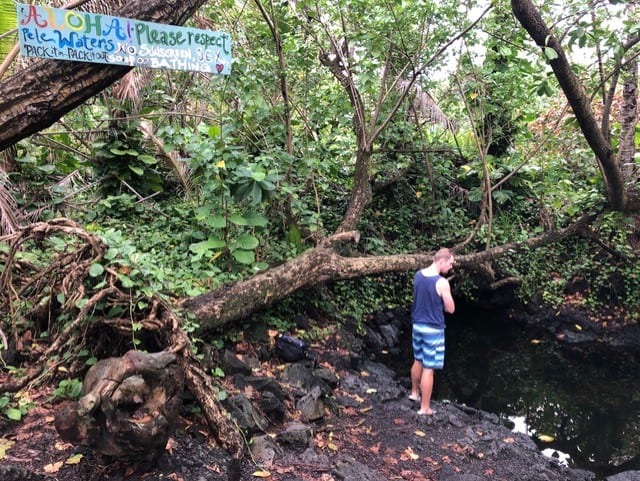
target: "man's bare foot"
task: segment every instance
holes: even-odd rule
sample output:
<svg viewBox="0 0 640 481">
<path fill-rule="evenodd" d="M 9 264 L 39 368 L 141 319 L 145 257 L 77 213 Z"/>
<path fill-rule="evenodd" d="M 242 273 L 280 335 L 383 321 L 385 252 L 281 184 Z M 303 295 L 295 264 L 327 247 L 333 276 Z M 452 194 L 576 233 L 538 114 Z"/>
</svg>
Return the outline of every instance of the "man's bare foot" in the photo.
<svg viewBox="0 0 640 481">
<path fill-rule="evenodd" d="M 436 413 L 436 411 L 431 409 L 425 410 L 420 409 L 420 410 L 417 411 L 417 414 L 421 416 L 425 416 L 432 415 Z"/>
</svg>

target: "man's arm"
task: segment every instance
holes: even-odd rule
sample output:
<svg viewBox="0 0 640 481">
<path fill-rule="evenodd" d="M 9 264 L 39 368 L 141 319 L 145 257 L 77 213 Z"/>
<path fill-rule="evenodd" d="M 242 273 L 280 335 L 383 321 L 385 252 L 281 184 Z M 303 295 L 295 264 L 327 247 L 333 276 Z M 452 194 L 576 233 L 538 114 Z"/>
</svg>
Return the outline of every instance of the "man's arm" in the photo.
<svg viewBox="0 0 640 481">
<path fill-rule="evenodd" d="M 439 293 L 443 300 L 444 306 L 444 311 L 452 315 L 455 311 L 455 304 L 451 294 L 450 284 L 446 278 L 443 278 L 438 281 L 436 286 Z"/>
</svg>

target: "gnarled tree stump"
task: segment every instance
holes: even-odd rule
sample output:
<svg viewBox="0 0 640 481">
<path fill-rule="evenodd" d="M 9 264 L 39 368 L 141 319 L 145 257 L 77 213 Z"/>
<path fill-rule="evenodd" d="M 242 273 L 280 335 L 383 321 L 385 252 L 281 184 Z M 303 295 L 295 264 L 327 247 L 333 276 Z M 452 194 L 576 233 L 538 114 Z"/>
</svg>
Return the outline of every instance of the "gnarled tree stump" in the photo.
<svg viewBox="0 0 640 481">
<path fill-rule="evenodd" d="M 58 433 L 67 442 L 88 447 L 100 453 L 131 463 L 141 470 L 152 468 L 164 450 L 175 425 L 181 405 L 181 396 L 184 384 L 184 375 L 176 360 L 176 355 L 168 352 L 148 353 L 129 351 L 123 357 L 103 359 L 92 366 L 86 374 L 80 399 L 76 402 L 66 404 L 56 415 L 55 426 Z"/>
</svg>

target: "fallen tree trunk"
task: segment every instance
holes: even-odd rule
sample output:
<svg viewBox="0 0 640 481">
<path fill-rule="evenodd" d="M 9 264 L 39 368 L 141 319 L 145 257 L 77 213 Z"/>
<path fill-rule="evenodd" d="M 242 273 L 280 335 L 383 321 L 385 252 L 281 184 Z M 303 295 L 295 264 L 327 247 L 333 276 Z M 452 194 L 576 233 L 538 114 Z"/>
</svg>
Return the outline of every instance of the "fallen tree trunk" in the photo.
<svg viewBox="0 0 640 481">
<path fill-rule="evenodd" d="M 340 254 L 338 244 L 342 242 L 357 242 L 359 238 L 358 232 L 344 232 L 328 238 L 317 247 L 283 264 L 238 282 L 192 298 L 183 299 L 180 306 L 193 314 L 202 329 L 217 329 L 228 323 L 244 318 L 261 308 L 266 307 L 287 297 L 297 290 L 331 281 L 345 280 L 386 273 L 416 270 L 431 263 L 433 255 L 429 253 L 380 256 L 348 257 Z M 583 232 L 594 219 L 593 215 L 586 215 L 573 224 L 562 230 L 548 232 L 543 235 L 523 242 L 507 244 L 473 254 L 456 256 L 456 270 L 472 269 L 499 257 L 510 251 L 526 248 L 533 248 Z"/>
</svg>

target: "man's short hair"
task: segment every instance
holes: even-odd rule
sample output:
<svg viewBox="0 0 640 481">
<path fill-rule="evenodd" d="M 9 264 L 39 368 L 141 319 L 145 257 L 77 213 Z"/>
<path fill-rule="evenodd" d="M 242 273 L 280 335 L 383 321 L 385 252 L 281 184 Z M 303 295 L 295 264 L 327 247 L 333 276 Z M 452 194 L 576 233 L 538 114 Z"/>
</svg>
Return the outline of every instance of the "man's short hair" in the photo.
<svg viewBox="0 0 640 481">
<path fill-rule="evenodd" d="M 434 259 L 433 257 L 434 262 L 438 262 L 440 260 L 446 260 L 450 259 L 453 255 L 449 249 L 447 248 L 440 248 L 434 255 Z"/>
</svg>

